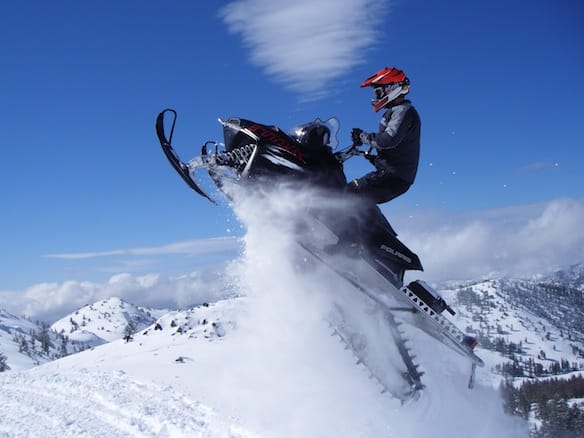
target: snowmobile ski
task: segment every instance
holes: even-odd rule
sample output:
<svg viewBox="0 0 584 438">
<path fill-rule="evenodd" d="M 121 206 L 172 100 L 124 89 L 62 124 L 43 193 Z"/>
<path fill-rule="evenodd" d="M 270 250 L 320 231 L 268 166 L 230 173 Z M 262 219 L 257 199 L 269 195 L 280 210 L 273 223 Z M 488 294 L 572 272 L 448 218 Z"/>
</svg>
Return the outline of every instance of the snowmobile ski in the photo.
<svg viewBox="0 0 584 438">
<path fill-rule="evenodd" d="M 156 122 L 156 132 L 163 151 L 166 157 L 174 169 L 181 177 L 187 185 L 197 193 L 215 204 L 215 201 L 205 193 L 191 176 L 191 171 L 188 165 L 181 160 L 174 150 L 171 144 L 177 116 L 176 111 L 172 109 L 164 109 L 158 116 Z M 164 118 L 166 113 L 170 113 L 173 117 L 169 135 L 167 138 L 164 126 Z"/>
</svg>

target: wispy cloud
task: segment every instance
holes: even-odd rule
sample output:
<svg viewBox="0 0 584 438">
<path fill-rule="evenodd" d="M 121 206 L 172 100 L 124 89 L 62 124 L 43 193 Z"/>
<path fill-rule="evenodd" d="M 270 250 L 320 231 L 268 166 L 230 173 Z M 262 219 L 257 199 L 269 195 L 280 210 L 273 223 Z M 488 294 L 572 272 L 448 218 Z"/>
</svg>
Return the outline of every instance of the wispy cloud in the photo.
<svg viewBox="0 0 584 438">
<path fill-rule="evenodd" d="M 237 239 L 232 237 L 221 237 L 215 238 L 192 240 L 177 242 L 155 247 L 144 247 L 125 249 L 119 249 L 106 251 L 94 252 L 63 253 L 51 254 L 46 254 L 45 257 L 63 259 L 86 259 L 99 257 L 122 256 L 152 256 L 172 254 L 208 255 L 218 253 L 232 252 L 238 248 L 239 244 Z"/>
<path fill-rule="evenodd" d="M 241 35 L 244 46 L 250 50 L 252 62 L 264 69 L 266 73 L 294 91 L 299 93 L 306 99 L 319 97 L 325 83 L 339 78 L 352 68 L 364 61 L 366 49 L 372 47 L 380 36 L 380 31 L 378 27 L 388 10 L 390 0 L 353 0 L 349 1 L 327 0 L 299 0 L 292 2 L 285 0 L 240 0 L 230 3 L 221 10 L 220 15 L 231 32 Z"/>
</svg>

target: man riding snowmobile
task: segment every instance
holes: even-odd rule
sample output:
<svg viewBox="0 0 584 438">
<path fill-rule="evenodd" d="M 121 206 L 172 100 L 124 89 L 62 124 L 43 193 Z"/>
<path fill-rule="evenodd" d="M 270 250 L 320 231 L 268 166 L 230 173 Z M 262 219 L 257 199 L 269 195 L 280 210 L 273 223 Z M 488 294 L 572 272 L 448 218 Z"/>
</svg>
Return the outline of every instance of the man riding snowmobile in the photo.
<svg viewBox="0 0 584 438">
<path fill-rule="evenodd" d="M 368 78 L 361 84 L 361 88 L 372 87 L 375 93 L 375 97 L 371 102 L 375 112 L 385 108 L 377 133 L 368 133 L 359 128 L 353 128 L 351 135 L 353 144 L 357 146 L 365 144 L 377 150 L 377 155 L 371 160 L 376 170 L 350 182 L 349 187 L 350 191 L 368 199 L 377 204 L 385 203 L 406 192 L 414 182 L 418 167 L 420 150 L 420 132 L 421 124 L 420 117 L 410 101 L 403 97 L 410 92 L 410 81 L 403 71 L 390 67 L 386 67 Z"/>
<path fill-rule="evenodd" d="M 375 229 L 391 229 L 385 218 L 376 211 L 375 205 L 387 202 L 406 192 L 414 182 L 418 166 L 420 150 L 420 117 L 410 101 L 403 97 L 410 92 L 410 81 L 403 71 L 390 67 L 386 67 L 367 78 L 360 87 L 373 87 L 376 96 L 371 102 L 375 112 L 385 108 L 379 127 L 378 133 L 368 133 L 359 128 L 354 128 L 350 134 L 354 146 L 368 145 L 378 153 L 366 155 L 376 169 L 360 178 L 352 180 L 347 186 L 348 194 L 357 196 L 354 202 L 360 202 L 359 209 L 363 211 L 362 217 L 368 218 L 368 224 L 361 220 L 349 219 L 352 225 L 342 232 L 338 243 L 327 248 L 328 253 L 342 252 L 349 255 L 359 255 L 368 243 L 356 241 L 354 231 L 355 227 L 361 231 L 356 235 L 363 236 L 375 234 Z M 370 223 L 373 216 L 375 223 Z"/>
</svg>

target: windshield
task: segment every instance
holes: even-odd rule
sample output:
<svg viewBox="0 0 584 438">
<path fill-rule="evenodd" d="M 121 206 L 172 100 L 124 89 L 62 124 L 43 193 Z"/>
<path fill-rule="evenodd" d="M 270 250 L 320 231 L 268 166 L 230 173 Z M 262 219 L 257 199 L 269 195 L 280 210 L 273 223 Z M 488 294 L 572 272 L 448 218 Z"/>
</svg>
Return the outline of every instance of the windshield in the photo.
<svg viewBox="0 0 584 438">
<path fill-rule="evenodd" d="M 307 126 L 312 126 L 312 127 L 320 125 L 325 126 L 329 129 L 330 133 L 330 138 L 327 144 L 329 146 L 334 150 L 338 147 L 337 133 L 338 133 L 340 127 L 340 123 L 336 117 L 332 117 L 323 121 L 319 118 L 317 118 L 313 121 L 309 123 L 298 125 L 294 127 L 289 131 L 289 135 L 297 140 Z"/>
</svg>

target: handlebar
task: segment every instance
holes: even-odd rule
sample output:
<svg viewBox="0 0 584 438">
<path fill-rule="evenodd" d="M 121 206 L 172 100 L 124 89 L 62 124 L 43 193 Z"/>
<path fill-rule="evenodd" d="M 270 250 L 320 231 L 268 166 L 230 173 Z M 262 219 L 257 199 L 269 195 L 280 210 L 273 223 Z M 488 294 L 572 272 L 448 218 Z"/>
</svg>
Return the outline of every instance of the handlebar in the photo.
<svg viewBox="0 0 584 438">
<path fill-rule="evenodd" d="M 352 145 L 343 150 L 334 153 L 335 157 L 336 156 L 340 163 L 342 163 L 350 158 L 354 156 L 362 156 L 370 161 L 377 156 L 371 153 L 374 147 L 370 146 L 366 151 L 360 149 L 361 145 L 352 144 Z"/>
</svg>

